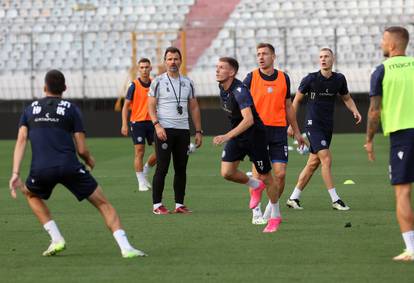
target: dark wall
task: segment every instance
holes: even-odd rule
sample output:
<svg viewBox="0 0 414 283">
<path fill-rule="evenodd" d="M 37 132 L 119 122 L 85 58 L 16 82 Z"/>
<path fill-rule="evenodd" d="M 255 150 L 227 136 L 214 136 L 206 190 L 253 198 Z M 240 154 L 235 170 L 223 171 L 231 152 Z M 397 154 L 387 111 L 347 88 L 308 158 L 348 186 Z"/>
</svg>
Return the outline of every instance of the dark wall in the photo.
<svg viewBox="0 0 414 283">
<path fill-rule="evenodd" d="M 112 111 L 114 101 L 108 102 L 100 102 L 100 107 L 92 106 L 92 104 L 84 104 L 76 102 L 82 108 L 84 117 L 85 125 L 88 137 L 113 137 L 120 136 L 121 116 L 120 112 Z M 355 126 L 353 116 L 340 99 L 336 100 L 336 108 L 334 116 L 335 125 L 334 126 L 334 132 L 339 133 L 352 133 L 365 132 L 366 126 L 366 115 L 369 103 L 368 95 L 355 95 L 354 99 L 363 118 L 363 122 L 359 125 Z M 203 129 L 206 135 L 214 135 L 226 132 L 229 128 L 229 122 L 224 112 L 219 107 L 218 98 L 213 100 L 209 98 L 205 100 L 201 99 L 200 104 L 202 108 L 202 119 Z M 5 112 L 3 108 L 0 114 L 1 128 L 0 135 L 0 139 L 14 139 L 17 134 L 17 127 L 20 115 L 16 110 L 12 113 Z M 304 124 L 305 109 L 302 105 L 298 114 L 298 121 L 301 128 Z M 24 106 L 29 104 L 29 102 L 24 103 L 19 102 L 19 107 L 22 110 Z"/>
</svg>

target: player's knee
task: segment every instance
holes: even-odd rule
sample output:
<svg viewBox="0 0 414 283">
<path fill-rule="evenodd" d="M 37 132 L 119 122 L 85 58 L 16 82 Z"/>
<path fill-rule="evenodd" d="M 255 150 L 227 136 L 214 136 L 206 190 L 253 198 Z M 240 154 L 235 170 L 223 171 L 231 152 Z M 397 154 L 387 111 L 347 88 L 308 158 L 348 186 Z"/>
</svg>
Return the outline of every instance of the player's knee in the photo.
<svg viewBox="0 0 414 283">
<path fill-rule="evenodd" d="M 142 158 L 144 156 L 145 152 L 145 151 L 144 147 L 136 147 L 135 150 L 135 156 L 139 158 Z"/>
<path fill-rule="evenodd" d="M 331 158 L 330 157 L 326 157 L 322 159 L 321 160 L 321 166 L 325 167 L 329 167 L 330 168 L 332 163 L 331 160 Z"/>
<path fill-rule="evenodd" d="M 160 176 L 166 177 L 164 176 L 166 176 L 168 172 L 168 167 L 170 167 L 162 162 L 160 163 L 158 163 L 158 164 L 155 171 L 155 175 Z"/>
<path fill-rule="evenodd" d="M 221 175 L 224 179 L 228 180 L 232 180 L 233 178 L 234 172 L 230 170 L 224 170 L 226 169 L 222 170 L 224 169 L 221 170 Z"/>
<path fill-rule="evenodd" d="M 278 171 L 280 172 L 276 172 L 275 175 L 275 180 L 279 182 L 284 181 L 286 177 L 286 171 Z"/>
</svg>

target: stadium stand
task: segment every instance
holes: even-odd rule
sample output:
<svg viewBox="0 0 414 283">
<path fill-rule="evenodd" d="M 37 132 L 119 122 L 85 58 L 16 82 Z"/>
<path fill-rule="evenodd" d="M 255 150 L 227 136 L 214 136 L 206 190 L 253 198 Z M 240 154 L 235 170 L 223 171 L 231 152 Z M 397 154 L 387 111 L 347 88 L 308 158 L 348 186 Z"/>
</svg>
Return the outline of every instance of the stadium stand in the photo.
<svg viewBox="0 0 414 283">
<path fill-rule="evenodd" d="M 271 0 L 233 0 L 229 1 L 185 0 L 94 0 L 87 1 L 75 0 L 3 0 L 0 7 L 0 100 L 27 99 L 40 96 L 36 91 L 41 86 L 44 72 L 51 68 L 60 68 L 68 75 L 69 85 L 68 95 L 75 98 L 90 97 L 109 98 L 117 96 L 125 83 L 131 62 L 131 31 L 137 32 L 138 42 L 138 56 L 148 56 L 155 64 L 159 63 L 160 50 L 174 42 L 177 46 L 178 32 L 181 28 L 187 31 L 188 67 L 198 89 L 199 95 L 217 95 L 217 86 L 214 75 L 214 66 L 219 56 L 235 56 L 241 64 L 240 77 L 255 66 L 254 46 L 263 40 L 276 46 L 279 67 L 289 72 L 294 91 L 300 79 L 307 73 L 317 69 L 317 54 L 320 47 L 329 46 L 337 52 L 337 69 L 347 75 L 351 92 L 367 92 L 370 70 L 383 60 L 378 47 L 383 28 L 392 24 L 404 25 L 414 33 L 414 6 L 411 0 L 299 0 L 293 1 Z M 413 40 L 408 51 L 413 51 Z"/>
<path fill-rule="evenodd" d="M 406 26 L 410 32 L 414 32 L 414 6 L 412 1 L 396 0 L 364 0 L 358 1 L 310 0 L 285 1 L 281 0 L 241 0 L 208 49 L 200 56 L 191 74 L 195 81 L 201 81 L 200 93 L 207 95 L 216 92 L 216 85 L 201 78 L 210 77 L 219 56 L 231 55 L 237 57 L 241 65 L 240 77 L 256 66 L 254 52 L 257 42 L 270 42 L 276 47 L 277 59 L 280 68 L 288 71 L 291 77 L 294 91 L 303 76 L 307 73 L 317 69 L 317 56 L 319 48 L 327 46 L 335 50 L 337 57 L 336 69 L 347 74 L 351 92 L 367 92 L 369 87 L 369 77 L 371 70 L 383 60 L 381 52 L 378 47 L 384 27 L 396 24 Z M 412 40 L 408 49 L 412 54 L 414 45 Z"/>
<path fill-rule="evenodd" d="M 44 72 L 49 69 L 56 68 L 63 70 L 74 84 L 67 94 L 75 98 L 83 97 L 83 92 L 88 97 L 116 97 L 123 85 L 131 65 L 131 31 L 137 32 L 138 56 L 145 56 L 157 63 L 157 48 L 162 51 L 174 41 L 194 0 L 138 0 L 96 1 L 56 0 L 35 0 L 29 1 L 17 0 L 15 1 L 2 1 L 0 8 L 0 19 L 1 23 L 0 34 L 0 89 L 8 89 L 13 91 L 2 92 L 0 99 L 26 99 L 39 96 L 36 92 L 31 94 L 30 81 L 33 80 L 33 86 L 41 86 Z M 29 86 L 25 91 L 13 87 L 12 81 L 20 81 L 27 82 Z"/>
</svg>

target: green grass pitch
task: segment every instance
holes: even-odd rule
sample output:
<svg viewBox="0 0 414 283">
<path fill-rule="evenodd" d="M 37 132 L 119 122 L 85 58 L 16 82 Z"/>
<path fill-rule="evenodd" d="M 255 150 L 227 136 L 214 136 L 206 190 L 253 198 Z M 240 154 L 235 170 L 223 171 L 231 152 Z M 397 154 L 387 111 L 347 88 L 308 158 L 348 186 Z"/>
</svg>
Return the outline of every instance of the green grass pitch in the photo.
<svg viewBox="0 0 414 283">
<path fill-rule="evenodd" d="M 336 134 L 332 143 L 334 180 L 339 194 L 352 209 L 347 212 L 332 211 L 329 197 L 318 171 L 302 195 L 303 212 L 286 209 L 285 203 L 306 160 L 304 156 L 291 151 L 285 192 L 281 200 L 281 210 L 284 220 L 279 231 L 273 234 L 262 234 L 263 226 L 251 225 L 251 213 L 248 208 L 248 190 L 243 186 L 224 181 L 219 174 L 221 148 L 213 146 L 209 137 L 205 138 L 203 147 L 189 158 L 186 204 L 195 212 L 191 215 L 178 215 L 158 216 L 151 214 L 151 192 L 137 192 L 136 178 L 132 166 L 133 150 L 130 138 L 89 139 L 88 144 L 98 163 L 93 173 L 118 211 L 132 243 L 148 253 L 149 258 L 122 259 L 111 234 L 107 231 L 99 214 L 87 201 L 80 203 L 60 185 L 56 188 L 48 204 L 67 242 L 67 250 L 55 257 L 45 258 L 40 254 L 48 245 L 49 238 L 32 214 L 20 193 L 17 200 L 11 199 L 7 190 L 14 141 L 0 141 L 0 228 L 0 282 L 414 282 L 414 264 L 394 263 L 390 259 L 402 251 L 403 244 L 395 218 L 394 194 L 387 177 L 388 159 L 388 140 L 380 135 L 376 137 L 377 162 L 369 163 L 363 150 L 364 135 Z M 173 207 L 172 180 L 173 171 L 170 167 L 163 200 L 168 208 Z M 30 159 L 27 153 L 22 174 L 26 178 Z M 356 185 L 343 185 L 346 179 L 353 179 Z M 247 161 L 240 166 L 247 171 L 250 166 Z M 353 223 L 351 228 L 344 227 L 347 222 Z"/>
</svg>

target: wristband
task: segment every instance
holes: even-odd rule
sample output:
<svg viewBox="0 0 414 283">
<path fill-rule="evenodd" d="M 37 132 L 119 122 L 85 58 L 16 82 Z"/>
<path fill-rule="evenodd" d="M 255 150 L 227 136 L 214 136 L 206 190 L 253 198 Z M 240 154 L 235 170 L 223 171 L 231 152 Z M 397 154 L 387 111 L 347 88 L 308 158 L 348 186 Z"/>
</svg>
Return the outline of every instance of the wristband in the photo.
<svg viewBox="0 0 414 283">
<path fill-rule="evenodd" d="M 155 126 L 160 123 L 159 120 L 157 120 L 153 122 L 153 126 Z"/>
<path fill-rule="evenodd" d="M 196 130 L 195 133 L 199 133 L 199 134 L 203 135 L 204 131 L 203 133 L 203 130 Z"/>
</svg>

